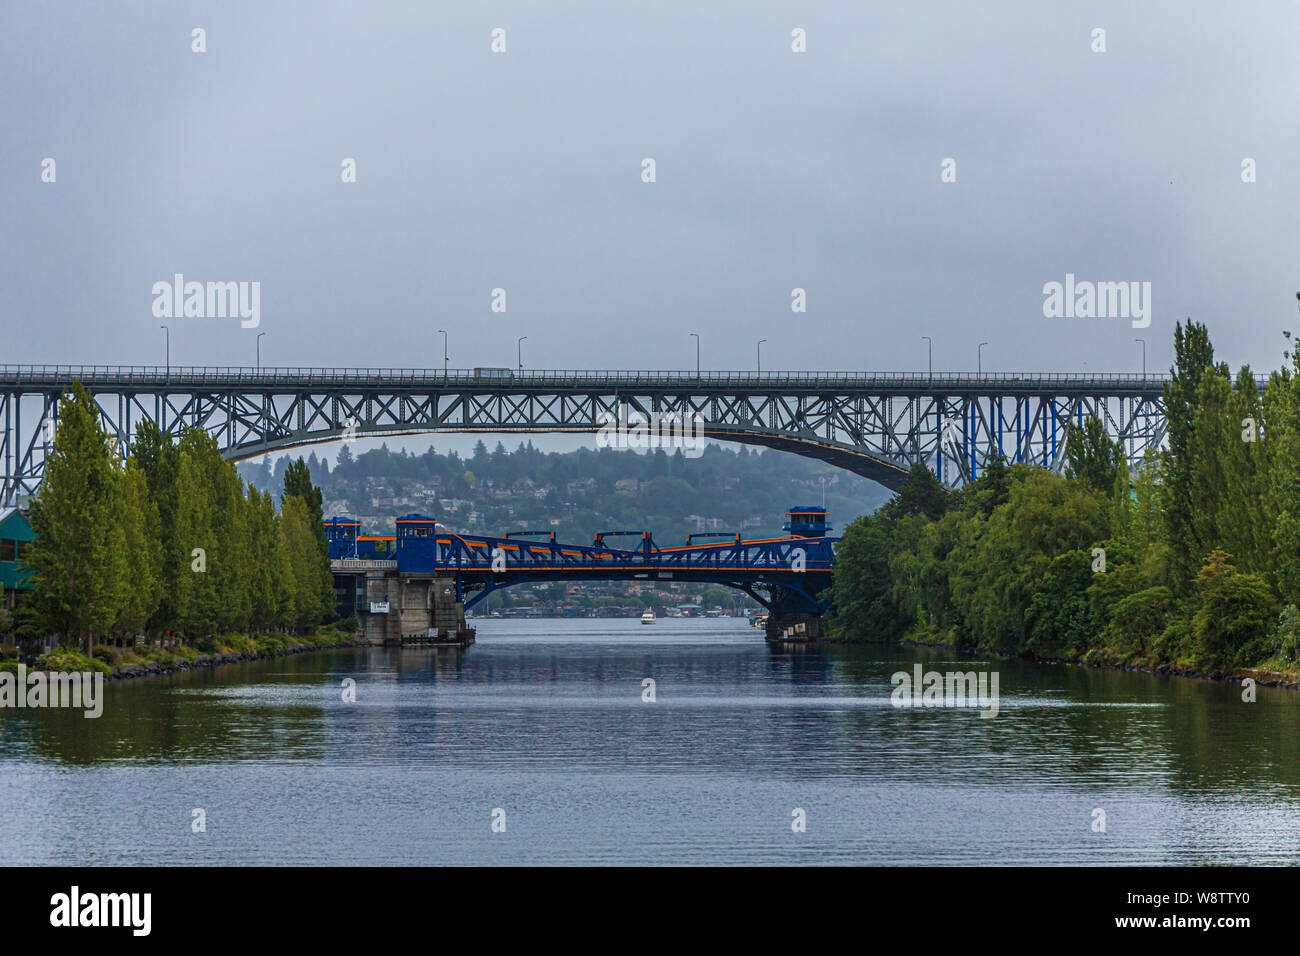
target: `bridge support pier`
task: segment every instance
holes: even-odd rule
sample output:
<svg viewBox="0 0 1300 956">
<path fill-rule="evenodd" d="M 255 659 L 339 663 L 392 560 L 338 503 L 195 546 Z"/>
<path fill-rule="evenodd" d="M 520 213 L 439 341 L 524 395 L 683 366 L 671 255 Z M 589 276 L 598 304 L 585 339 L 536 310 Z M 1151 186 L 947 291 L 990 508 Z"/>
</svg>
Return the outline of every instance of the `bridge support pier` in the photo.
<svg viewBox="0 0 1300 956">
<path fill-rule="evenodd" d="M 426 574 L 401 574 L 391 567 L 373 567 L 364 570 L 363 599 L 354 607 L 367 644 L 381 645 L 435 644 L 465 646 L 475 642 L 476 631 L 467 626 L 463 603 L 456 601 L 455 579 L 451 577 Z M 336 568 L 345 562 L 335 562 Z M 396 562 L 381 562 L 386 565 Z"/>
<path fill-rule="evenodd" d="M 821 614 L 801 613 L 785 613 L 773 611 L 769 613 L 766 625 L 766 640 L 770 643 L 809 643 L 819 641 L 823 635 L 823 618 Z"/>
</svg>

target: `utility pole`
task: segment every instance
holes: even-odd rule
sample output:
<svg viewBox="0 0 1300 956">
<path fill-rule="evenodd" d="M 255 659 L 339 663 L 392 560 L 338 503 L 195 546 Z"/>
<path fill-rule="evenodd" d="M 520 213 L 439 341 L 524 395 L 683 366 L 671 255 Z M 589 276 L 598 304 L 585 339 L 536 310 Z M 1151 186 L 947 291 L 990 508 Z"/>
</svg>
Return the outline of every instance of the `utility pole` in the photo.
<svg viewBox="0 0 1300 956">
<path fill-rule="evenodd" d="M 444 380 L 447 380 L 448 376 L 448 334 L 446 330 L 439 329 L 438 331 L 444 336 Z"/>
<path fill-rule="evenodd" d="M 527 336 L 522 336 L 517 339 L 517 350 L 518 366 L 519 370 L 523 371 L 522 356 L 522 342 L 529 337 Z"/>
<path fill-rule="evenodd" d="M 166 331 L 166 375 L 169 380 L 170 374 L 170 328 L 164 324 L 159 327 Z"/>
<path fill-rule="evenodd" d="M 266 334 L 266 332 L 259 332 L 256 337 L 256 342 L 257 368 L 260 372 L 260 338 Z"/>
<path fill-rule="evenodd" d="M 761 373 L 761 345 L 767 341 L 766 339 L 758 340 L 756 349 L 757 355 L 757 370 L 760 375 Z"/>
<path fill-rule="evenodd" d="M 700 337 L 698 333 L 693 332 L 688 335 L 695 337 L 697 341 L 697 378 L 700 378 Z"/>
<path fill-rule="evenodd" d="M 1144 338 L 1135 338 L 1135 342 L 1141 343 L 1142 347 L 1142 373 L 1145 378 L 1146 372 L 1146 343 Z"/>
</svg>

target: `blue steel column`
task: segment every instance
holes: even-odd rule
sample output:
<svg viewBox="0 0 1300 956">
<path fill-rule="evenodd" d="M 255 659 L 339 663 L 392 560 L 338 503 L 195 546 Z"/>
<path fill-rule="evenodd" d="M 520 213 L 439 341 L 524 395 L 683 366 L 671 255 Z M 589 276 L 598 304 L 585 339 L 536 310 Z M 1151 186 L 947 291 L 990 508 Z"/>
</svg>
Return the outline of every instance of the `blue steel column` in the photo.
<svg viewBox="0 0 1300 956">
<path fill-rule="evenodd" d="M 1058 424 L 1057 415 L 1057 406 L 1054 398 L 1049 399 L 1051 409 L 1051 421 L 1052 425 L 1051 438 L 1051 456 L 1050 461 L 1055 461 L 1057 457 L 1057 428 Z M 1045 455 L 1044 466 L 1051 464 Z"/>
<path fill-rule="evenodd" d="M 977 428 L 976 405 L 977 399 L 968 402 L 967 413 L 969 418 L 965 438 L 969 450 L 970 478 L 973 482 L 976 477 L 976 462 Z"/>
<path fill-rule="evenodd" d="M 1001 401 L 1000 397 L 996 400 L 997 440 L 997 452 L 999 458 L 1004 457 L 1003 444 L 1003 418 Z"/>
<path fill-rule="evenodd" d="M 937 477 L 941 484 L 944 482 L 944 462 L 942 440 L 942 429 L 943 425 L 942 410 L 942 404 L 939 403 L 936 410 L 936 433 L 937 437 L 936 446 L 936 467 Z"/>
</svg>

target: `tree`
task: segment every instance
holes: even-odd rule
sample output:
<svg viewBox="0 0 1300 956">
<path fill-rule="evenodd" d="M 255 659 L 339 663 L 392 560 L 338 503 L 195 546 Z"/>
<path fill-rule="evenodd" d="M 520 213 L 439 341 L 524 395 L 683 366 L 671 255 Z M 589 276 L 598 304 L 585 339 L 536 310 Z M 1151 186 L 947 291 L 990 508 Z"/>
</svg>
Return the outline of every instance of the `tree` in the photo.
<svg viewBox="0 0 1300 956">
<path fill-rule="evenodd" d="M 912 466 L 907 477 L 899 489 L 895 498 L 888 502 L 884 507 L 890 517 L 897 518 L 913 515 L 923 515 L 931 520 L 936 520 L 944 514 L 948 506 L 948 492 L 929 469 L 922 463 L 918 462 Z"/>
<path fill-rule="evenodd" d="M 308 530 L 316 544 L 315 576 L 318 596 L 308 604 L 312 608 L 333 609 L 334 597 L 332 575 L 330 568 L 328 541 L 323 524 L 323 495 L 319 487 L 313 484 L 305 462 L 300 458 L 286 469 L 284 481 L 284 499 L 285 505 L 292 496 L 302 501 L 306 510 Z"/>
<path fill-rule="evenodd" d="M 1175 363 L 1171 370 L 1171 381 L 1164 386 L 1163 396 L 1167 425 L 1168 448 L 1162 457 L 1162 476 L 1163 512 L 1166 524 L 1165 537 L 1171 546 L 1176 587 L 1181 593 L 1189 589 L 1203 552 L 1195 525 L 1196 504 L 1193 495 L 1193 459 L 1197 440 L 1195 416 L 1202 378 L 1213 369 L 1213 350 L 1206 327 L 1189 321 L 1185 329 L 1180 322 L 1175 327 Z"/>
<path fill-rule="evenodd" d="M 1067 425 L 1065 453 L 1067 477 L 1079 481 L 1094 490 L 1108 495 L 1112 492 L 1123 457 L 1122 447 L 1116 442 L 1111 441 L 1100 419 L 1090 415 L 1081 426 L 1072 422 Z"/>
<path fill-rule="evenodd" d="M 124 587 L 120 596 L 117 629 L 123 636 L 133 637 L 145 626 L 159 606 L 163 552 L 160 537 L 160 522 L 157 508 L 149 496 L 147 482 L 143 471 L 135 461 L 129 459 L 120 478 L 121 500 L 121 546 L 125 566 Z"/>
<path fill-rule="evenodd" d="M 292 598 L 292 626 L 300 632 L 320 624 L 327 609 L 320 585 L 320 564 L 311 527 L 311 514 L 306 504 L 297 495 L 284 498 L 281 513 L 281 538 L 287 566 L 289 587 Z"/>
<path fill-rule="evenodd" d="M 32 601 L 44 626 L 71 641 L 82 642 L 87 654 L 92 652 L 94 635 L 106 633 L 113 623 L 121 582 L 113 553 L 117 484 L 114 452 L 99 422 L 98 408 L 79 380 L 59 404 L 59 420 L 52 453 L 47 457 L 40 496 L 32 502 L 29 519 L 37 536 L 25 559 L 34 572 Z"/>
<path fill-rule="evenodd" d="M 175 534 L 170 546 L 173 552 L 172 558 L 180 569 L 175 585 L 177 610 L 175 627 L 191 639 L 206 637 L 215 633 L 219 610 L 215 575 L 210 574 L 209 556 L 218 566 L 223 557 L 214 545 L 215 537 L 211 493 L 201 461 L 195 451 L 183 450 L 180 454 L 176 484 L 177 510 Z"/>
<path fill-rule="evenodd" d="M 1197 577 L 1197 588 L 1202 601 L 1192 620 L 1197 665 L 1219 671 L 1228 671 L 1263 659 L 1270 651 L 1272 625 L 1277 616 L 1275 602 L 1259 575 L 1239 573 L 1222 550 L 1215 549 L 1207 557 Z"/>
<path fill-rule="evenodd" d="M 157 573 L 157 605 L 146 626 L 153 632 L 175 629 L 177 612 L 176 599 L 178 578 L 182 567 L 188 571 L 188 561 L 182 564 L 176 546 L 176 521 L 178 502 L 176 483 L 179 466 L 179 451 L 170 438 L 151 419 L 139 423 L 130 455 L 145 479 L 147 497 L 157 510 L 157 539 L 160 558 Z"/>
</svg>

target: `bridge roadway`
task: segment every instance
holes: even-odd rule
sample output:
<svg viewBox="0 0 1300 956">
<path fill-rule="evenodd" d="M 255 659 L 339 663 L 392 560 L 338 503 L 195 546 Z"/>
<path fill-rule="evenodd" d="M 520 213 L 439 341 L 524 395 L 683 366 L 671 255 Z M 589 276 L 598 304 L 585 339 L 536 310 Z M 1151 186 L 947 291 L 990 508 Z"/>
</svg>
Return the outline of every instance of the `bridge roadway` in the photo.
<svg viewBox="0 0 1300 956">
<path fill-rule="evenodd" d="M 704 438 L 759 445 L 826 461 L 897 489 L 912 464 L 922 461 L 952 488 L 972 479 L 995 455 L 1058 469 L 1062 464 L 1065 423 L 1096 415 L 1133 461 L 1160 444 L 1166 434 L 1161 396 L 1167 375 L 1019 373 L 722 372 L 365 368 L 301 368 L 0 365 L 0 504 L 36 490 L 53 440 L 57 400 L 73 381 L 81 381 L 96 399 L 106 428 L 124 449 L 140 420 L 153 420 L 173 436 L 188 426 L 212 432 L 226 456 L 236 461 L 283 449 L 353 438 L 447 431 L 487 433 L 595 433 L 611 421 L 655 413 L 697 423 Z"/>
</svg>

